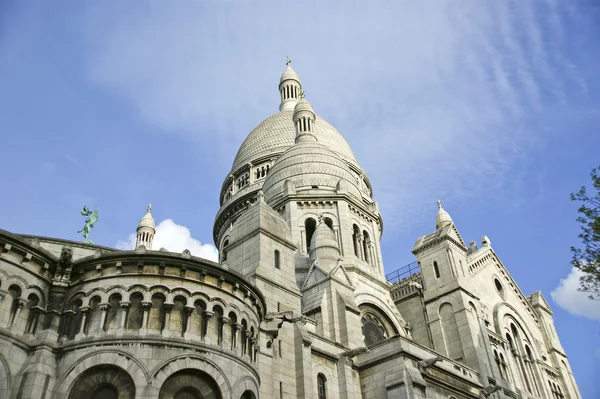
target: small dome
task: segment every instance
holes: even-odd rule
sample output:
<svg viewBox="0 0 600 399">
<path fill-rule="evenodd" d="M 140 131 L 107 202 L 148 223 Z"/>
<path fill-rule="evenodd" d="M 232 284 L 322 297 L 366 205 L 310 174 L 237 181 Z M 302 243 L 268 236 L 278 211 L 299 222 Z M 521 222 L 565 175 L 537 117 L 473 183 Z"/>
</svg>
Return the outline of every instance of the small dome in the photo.
<svg viewBox="0 0 600 399">
<path fill-rule="evenodd" d="M 140 221 L 138 227 L 138 229 L 144 227 L 149 227 L 153 229 L 155 229 L 155 222 L 151 214 L 151 205 L 149 204 L 147 209 L 147 213 L 144 216 Z"/>
<path fill-rule="evenodd" d="M 336 237 L 333 231 L 323 221 L 321 216 L 319 222 L 313 234 L 310 245 L 310 257 L 314 260 L 319 260 L 320 263 L 330 261 L 330 263 L 335 264 L 340 255 L 340 251 Z"/>
<path fill-rule="evenodd" d="M 295 80 L 300 83 L 299 77 L 289 64 L 288 64 L 286 68 L 282 74 L 280 79 L 280 83 L 284 82 L 286 80 Z"/>
<path fill-rule="evenodd" d="M 265 195 L 265 201 L 270 204 L 275 199 L 284 193 L 284 185 L 287 180 L 292 182 L 297 194 L 327 194 L 336 193 L 341 180 L 345 181 L 343 186 L 348 188 L 348 193 L 358 198 L 361 196 L 356 180 L 345 161 L 334 152 L 318 142 L 310 141 L 296 144 L 288 149 L 273 165 L 265 182 L 262 189 Z"/>
<path fill-rule="evenodd" d="M 449 213 L 445 211 L 442 207 L 441 201 L 439 199 L 438 202 L 438 209 L 439 207 L 436 217 L 436 229 L 438 230 L 444 227 L 453 223 L 452 219 L 449 214 Z"/>
<path fill-rule="evenodd" d="M 298 102 L 294 108 L 294 112 L 293 119 L 295 120 L 297 115 L 302 112 L 308 112 L 312 114 L 314 120 L 316 117 L 314 111 L 310 103 L 303 97 L 301 97 L 301 98 Z"/>
</svg>

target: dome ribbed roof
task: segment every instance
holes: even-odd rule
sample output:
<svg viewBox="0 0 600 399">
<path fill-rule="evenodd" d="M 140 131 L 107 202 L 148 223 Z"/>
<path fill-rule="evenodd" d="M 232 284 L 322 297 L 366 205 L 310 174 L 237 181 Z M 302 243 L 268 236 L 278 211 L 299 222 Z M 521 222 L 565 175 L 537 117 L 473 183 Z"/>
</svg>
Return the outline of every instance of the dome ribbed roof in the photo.
<svg viewBox="0 0 600 399">
<path fill-rule="evenodd" d="M 147 213 L 146 213 L 140 221 L 138 227 L 138 229 L 144 227 L 149 227 L 153 229 L 155 229 L 155 222 L 151 214 L 151 205 L 148 205 Z"/>
<path fill-rule="evenodd" d="M 249 134 L 240 147 L 233 163 L 232 168 L 232 172 L 245 164 L 263 156 L 278 155 L 282 153 L 295 143 L 296 131 L 293 120 L 293 110 L 285 109 L 269 117 L 262 122 L 253 130 Z M 350 162 L 355 165 L 358 165 L 355 157 L 349 145 L 340 133 L 326 121 L 317 116 L 315 122 L 313 131 L 319 143 L 333 151 L 346 161 Z"/>
<path fill-rule="evenodd" d="M 293 79 L 299 82 L 299 78 L 296 72 L 288 65 L 282 74 L 280 79 L 280 83 L 284 81 L 289 79 Z"/>
<path fill-rule="evenodd" d="M 348 166 L 341 157 L 325 146 L 317 142 L 303 142 L 294 145 L 285 152 L 274 164 L 262 188 L 265 196 L 265 201 L 269 203 L 284 192 L 284 182 L 289 179 L 293 184 L 298 194 L 304 192 L 312 194 L 323 193 L 334 193 L 338 189 L 340 180 L 344 181 L 349 193 L 359 198 L 361 197 L 360 191 L 356 185 L 356 180 Z"/>
<path fill-rule="evenodd" d="M 436 230 L 440 230 L 439 229 L 453 223 L 452 219 L 448 212 L 442 208 L 441 201 L 438 200 L 438 211 L 436 215 Z"/>
</svg>

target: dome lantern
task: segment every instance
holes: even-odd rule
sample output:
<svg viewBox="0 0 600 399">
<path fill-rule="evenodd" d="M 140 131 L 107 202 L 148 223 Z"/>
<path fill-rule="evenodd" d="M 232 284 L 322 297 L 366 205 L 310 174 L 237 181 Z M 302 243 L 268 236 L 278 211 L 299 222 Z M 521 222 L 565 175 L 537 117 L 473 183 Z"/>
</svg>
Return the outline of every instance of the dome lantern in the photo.
<svg viewBox="0 0 600 399">
<path fill-rule="evenodd" d="M 153 249 L 152 248 L 152 244 L 156 231 L 155 226 L 155 222 L 151 214 L 151 204 L 149 204 L 147 208 L 147 212 L 144 216 L 140 221 L 137 229 L 136 242 L 136 249 L 142 246 L 149 250 Z"/>
<path fill-rule="evenodd" d="M 318 141 L 313 132 L 316 116 L 310 103 L 305 99 L 304 92 L 300 91 L 300 99 L 294 108 L 293 120 L 296 130 L 296 136 L 295 143 L 308 142 L 314 142 Z"/>
<path fill-rule="evenodd" d="M 280 111 L 286 109 L 293 109 L 298 102 L 302 88 L 299 78 L 297 74 L 290 65 L 292 61 L 288 58 L 286 63 L 287 67 L 282 74 L 280 80 L 279 88 L 281 99 L 280 108 L 279 106 Z"/>
<path fill-rule="evenodd" d="M 438 210 L 436 217 L 436 230 L 438 230 L 449 225 L 453 223 L 452 219 L 447 211 L 446 211 L 442 208 L 442 204 L 440 200 L 438 200 L 437 203 L 439 209 Z"/>
</svg>

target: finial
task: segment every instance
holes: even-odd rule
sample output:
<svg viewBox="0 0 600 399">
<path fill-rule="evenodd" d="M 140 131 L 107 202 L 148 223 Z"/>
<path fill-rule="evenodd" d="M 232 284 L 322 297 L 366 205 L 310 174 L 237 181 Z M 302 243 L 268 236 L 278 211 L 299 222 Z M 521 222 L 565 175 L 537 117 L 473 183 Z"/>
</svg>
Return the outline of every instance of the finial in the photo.
<svg viewBox="0 0 600 399">
<path fill-rule="evenodd" d="M 304 90 L 300 90 L 300 94 L 299 95 L 302 100 L 303 98 L 304 100 L 305 96 Z"/>
<path fill-rule="evenodd" d="M 147 211 L 149 213 L 150 213 L 152 208 L 151 204 L 148 204 Z"/>
<path fill-rule="evenodd" d="M 319 225 L 323 223 L 324 217 L 322 213 L 321 212 L 318 216 L 318 223 Z"/>
<path fill-rule="evenodd" d="M 292 61 L 293 60 L 289 59 L 289 57 L 285 57 L 287 58 L 286 65 L 288 67 L 289 67 Z"/>
<path fill-rule="evenodd" d="M 442 204 L 441 200 L 438 199 L 437 201 L 437 205 L 440 210 L 442 208 Z"/>
</svg>

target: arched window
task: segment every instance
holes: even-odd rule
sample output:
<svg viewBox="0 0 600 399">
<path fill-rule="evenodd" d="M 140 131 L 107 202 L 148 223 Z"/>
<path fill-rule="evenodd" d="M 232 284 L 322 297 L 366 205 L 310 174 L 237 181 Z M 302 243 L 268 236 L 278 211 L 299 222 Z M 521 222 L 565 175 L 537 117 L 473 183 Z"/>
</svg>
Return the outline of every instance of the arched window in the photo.
<svg viewBox="0 0 600 399">
<path fill-rule="evenodd" d="M 232 349 L 236 348 L 237 344 L 236 334 L 238 326 L 237 325 L 237 317 L 235 313 L 231 312 L 229 314 L 231 333 L 231 349 Z"/>
<path fill-rule="evenodd" d="M 105 324 L 104 328 L 105 330 L 114 329 L 118 329 L 120 322 L 120 318 L 122 314 L 121 310 L 120 305 L 122 298 L 120 294 L 116 293 L 109 296 L 109 307 L 106 316 Z"/>
<path fill-rule="evenodd" d="M 321 373 L 319 373 L 317 377 L 318 398 L 319 399 L 326 399 L 327 395 L 326 394 L 326 377 Z"/>
<path fill-rule="evenodd" d="M 216 305 L 213 308 L 213 318 L 215 319 L 216 323 L 217 343 L 221 345 L 223 338 L 223 328 L 224 324 L 223 321 L 223 317 L 224 313 L 222 308 L 220 306 Z"/>
<path fill-rule="evenodd" d="M 129 330 L 138 330 L 142 327 L 143 315 L 144 311 L 142 306 L 143 298 L 143 294 L 139 292 L 131 294 L 129 299 L 130 303 L 129 311 L 128 311 L 126 327 Z"/>
<path fill-rule="evenodd" d="M 331 219 L 327 217 L 326 217 L 323 219 L 326 225 L 333 231 L 333 223 L 332 219 Z"/>
<path fill-rule="evenodd" d="M 355 223 L 355 225 L 353 225 L 353 236 L 352 234 L 353 243 L 354 253 L 356 257 L 360 258 L 359 245 L 359 240 L 360 232 L 358 227 Z"/>
<path fill-rule="evenodd" d="M 256 399 L 256 398 L 255 394 L 251 391 L 250 390 L 246 390 L 242 395 L 240 399 Z"/>
<path fill-rule="evenodd" d="M 365 229 L 363 232 L 363 254 L 365 254 L 365 262 L 369 263 L 370 265 L 371 261 L 371 237 L 370 239 L 369 234 Z"/>
<path fill-rule="evenodd" d="M 280 269 L 280 252 L 277 250 L 275 250 L 274 253 L 274 266 L 276 269 Z"/>
<path fill-rule="evenodd" d="M 225 240 L 223 243 L 221 250 L 222 250 L 222 257 L 221 261 L 223 262 L 227 260 L 227 252 L 226 248 L 229 244 L 229 240 Z"/>
<path fill-rule="evenodd" d="M 306 242 L 307 253 L 310 253 L 310 246 L 312 238 L 313 235 L 316 227 L 316 223 L 315 219 L 311 218 L 307 218 L 305 222 Z"/>
<path fill-rule="evenodd" d="M 19 306 L 19 300 L 21 296 L 22 292 L 20 287 L 14 284 L 10 286 L 8 290 L 10 295 L 12 299 L 10 312 L 9 325 L 12 325 Z"/>
<path fill-rule="evenodd" d="M 438 265 L 436 261 L 434 261 L 433 264 L 434 271 L 436 279 L 439 278 L 440 278 L 440 273 Z"/>
</svg>

